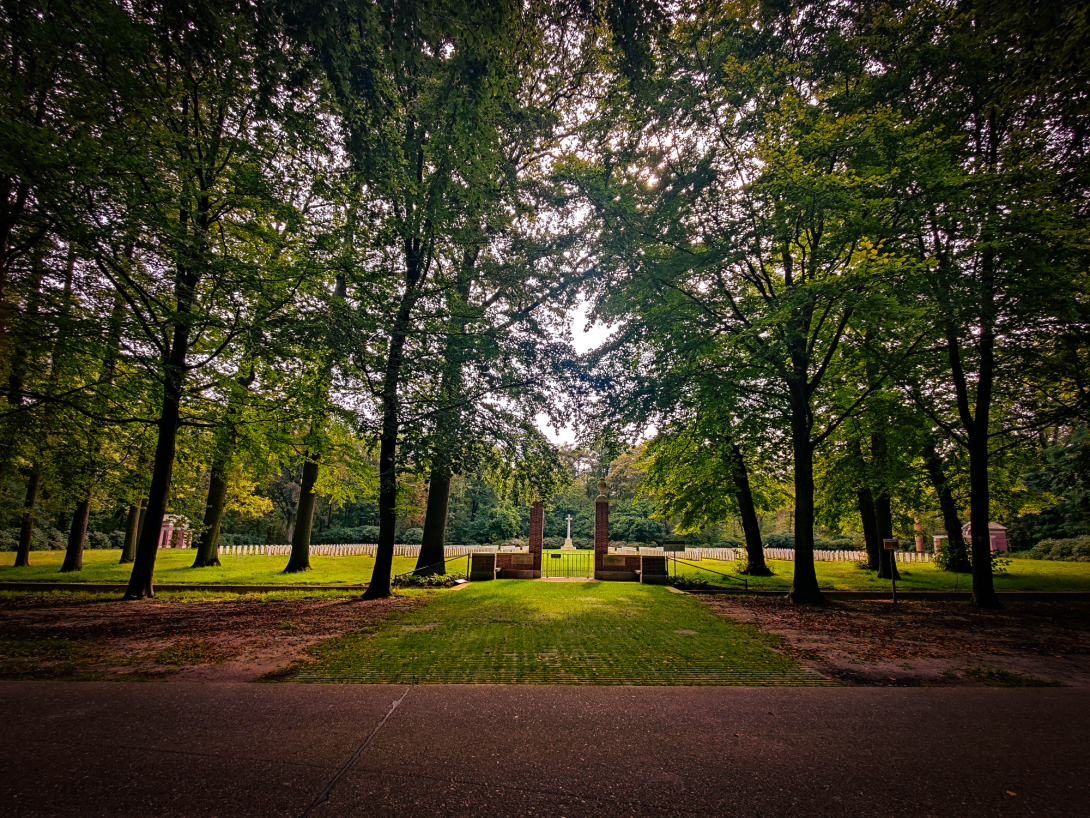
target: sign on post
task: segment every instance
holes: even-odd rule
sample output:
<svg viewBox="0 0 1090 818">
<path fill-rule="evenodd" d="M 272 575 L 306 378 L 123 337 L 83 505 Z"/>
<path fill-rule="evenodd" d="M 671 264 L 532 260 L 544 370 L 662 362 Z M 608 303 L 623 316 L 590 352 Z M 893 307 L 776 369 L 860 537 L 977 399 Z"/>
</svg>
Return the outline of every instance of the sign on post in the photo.
<svg viewBox="0 0 1090 818">
<path fill-rule="evenodd" d="M 896 604 L 896 570 L 894 554 L 890 553 L 891 567 L 892 597 L 893 604 Z M 900 544 L 898 538 L 883 538 L 883 548 L 888 551 L 892 552 L 898 549 Z"/>
</svg>

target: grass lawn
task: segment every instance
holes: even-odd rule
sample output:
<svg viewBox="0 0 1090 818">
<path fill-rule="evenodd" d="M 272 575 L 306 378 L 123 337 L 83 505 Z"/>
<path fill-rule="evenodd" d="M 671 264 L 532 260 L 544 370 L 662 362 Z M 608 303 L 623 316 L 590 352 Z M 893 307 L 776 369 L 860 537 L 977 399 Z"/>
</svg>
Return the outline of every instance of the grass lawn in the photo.
<svg viewBox="0 0 1090 818">
<path fill-rule="evenodd" d="M 326 642 L 309 650 L 318 661 L 286 678 L 291 681 L 448 684 L 452 683 L 654 685 L 814 685 L 828 682 L 772 649 L 777 639 L 721 618 L 695 599 L 663 588 L 632 583 L 558 583 L 500 580 L 437 593 L 434 602 L 384 621 L 374 627 Z"/>
<path fill-rule="evenodd" d="M 1090 591 L 1090 563 L 1062 562 L 1011 558 L 1007 574 L 994 577 L 997 591 Z M 852 562 L 815 562 L 819 586 L 826 590 L 890 590 L 890 580 L 877 578 L 876 572 L 861 571 Z M 899 564 L 898 590 L 954 590 L 971 591 L 971 576 L 967 574 L 954 574 L 941 571 L 929 563 Z M 706 560 L 692 565 L 678 564 L 678 573 L 725 587 L 733 587 L 739 584 L 694 567 L 698 565 L 737 577 L 733 562 Z M 786 590 L 790 588 L 794 563 L 789 561 L 772 560 L 768 563 L 775 575 L 771 577 L 748 577 L 750 590 Z"/>
<path fill-rule="evenodd" d="M 375 559 L 367 556 L 311 556 L 312 571 L 289 575 L 281 573 L 288 556 L 222 555 L 220 568 L 191 569 L 194 550 L 160 549 L 156 565 L 156 582 L 164 584 L 365 584 L 370 578 Z M 13 568 L 14 553 L 4 553 L 0 567 L 0 581 L 89 582 L 127 583 L 132 566 L 118 564 L 120 550 L 87 550 L 84 556 L 83 572 L 60 574 L 64 551 L 31 551 L 29 567 Z M 1090 591 L 1090 563 L 1011 559 L 1007 574 L 994 578 L 999 591 Z M 889 580 L 879 580 L 874 572 L 861 571 L 849 562 L 816 562 L 819 585 L 826 590 L 889 590 Z M 971 576 L 941 572 L 928 563 L 900 564 L 899 590 L 971 590 Z M 678 562 L 678 573 L 726 587 L 740 584 L 695 567 L 699 565 L 736 577 L 734 562 L 707 560 L 691 566 Z M 769 561 L 774 577 L 749 577 L 749 588 L 759 590 L 789 590 L 793 569 L 792 561 Z M 394 557 L 394 574 L 413 570 L 416 558 Z M 465 571 L 466 559 L 449 560 L 450 571 Z"/>
<path fill-rule="evenodd" d="M 157 556 L 154 582 L 164 584 L 306 584 L 310 585 L 363 584 L 369 582 L 374 565 L 374 558 L 367 556 L 310 556 L 312 571 L 287 575 L 282 572 L 288 560 L 288 556 L 234 555 L 221 555 L 222 567 L 191 569 L 196 552 L 191 549 L 161 549 Z M 64 551 L 31 551 L 29 567 L 13 568 L 15 553 L 5 553 L 4 564 L 0 568 L 0 581 L 88 582 L 127 583 L 133 566 L 118 564 L 120 549 L 85 550 L 83 571 L 63 574 L 59 573 L 64 557 Z M 416 558 L 394 557 L 393 574 L 409 571 L 415 567 Z M 451 570 L 465 571 L 466 560 L 450 561 Z"/>
</svg>

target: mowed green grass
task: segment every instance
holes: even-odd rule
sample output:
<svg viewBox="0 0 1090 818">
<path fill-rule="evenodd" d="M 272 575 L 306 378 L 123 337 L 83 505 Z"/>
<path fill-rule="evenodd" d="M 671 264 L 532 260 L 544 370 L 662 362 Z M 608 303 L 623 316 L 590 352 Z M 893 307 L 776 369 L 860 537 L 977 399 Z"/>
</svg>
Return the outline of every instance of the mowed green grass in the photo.
<svg viewBox="0 0 1090 818">
<path fill-rule="evenodd" d="M 994 577 L 996 590 L 1003 591 L 1090 591 L 1090 563 L 1062 562 L 1011 558 L 1007 574 Z M 971 575 L 942 572 L 930 563 L 898 563 L 900 578 L 897 583 L 898 591 L 926 590 L 971 591 Z M 825 590 L 866 590 L 889 591 L 892 583 L 887 579 L 878 579 L 876 572 L 863 571 L 850 562 L 815 562 L 819 586 Z M 740 587 L 734 562 L 706 560 L 689 565 L 677 562 L 678 574 L 725 587 Z M 794 564 L 790 561 L 772 560 L 768 563 L 775 574 L 771 577 L 747 577 L 750 590 L 790 590 Z M 700 567 L 730 575 L 733 579 L 718 576 Z"/>
<path fill-rule="evenodd" d="M 301 584 L 305 585 L 366 584 L 370 579 L 375 559 L 365 556 L 311 556 L 312 571 L 288 575 L 282 573 L 288 556 L 221 555 L 222 567 L 190 569 L 195 553 L 192 549 L 162 549 L 157 555 L 156 582 L 164 584 Z M 120 550 L 86 550 L 83 572 L 59 574 L 64 551 L 32 551 L 30 567 L 13 568 L 14 553 L 6 552 L 0 556 L 0 581 L 90 582 L 123 583 L 128 580 L 132 565 L 119 565 Z M 995 577 L 996 589 L 1002 591 L 1090 591 L 1090 563 L 1011 559 L 1007 574 Z M 889 590 L 889 580 L 879 580 L 874 572 L 861 571 L 851 562 L 816 562 L 819 585 L 826 590 Z M 938 571 L 931 563 L 900 564 L 899 590 L 971 590 L 971 577 Z M 678 573 L 725 587 L 740 587 L 733 562 L 708 560 L 691 565 L 678 562 Z M 772 577 L 748 577 L 750 589 L 788 591 L 793 571 L 793 562 L 775 560 L 768 562 L 776 574 Z M 413 570 L 416 558 L 394 557 L 394 574 Z M 449 571 L 465 571 L 466 559 L 448 560 Z M 727 574 L 735 579 L 722 578 L 702 568 Z"/>
<path fill-rule="evenodd" d="M 829 682 L 772 649 L 777 639 L 719 617 L 694 598 L 670 592 L 667 588 L 628 583 L 496 581 L 438 593 L 428 605 L 386 620 L 372 628 L 329 641 L 310 649 L 317 661 L 285 678 L 289 681 L 416 684 L 720 685 L 823 685 Z"/>
<path fill-rule="evenodd" d="M 191 549 L 163 549 L 158 552 L 154 581 L 163 584 L 282 584 L 305 585 L 366 584 L 370 579 L 374 566 L 374 558 L 367 556 L 310 556 L 311 571 L 284 575 L 283 570 L 288 561 L 288 556 L 236 555 L 221 555 L 221 567 L 191 569 L 196 552 Z M 119 565 L 120 549 L 86 550 L 83 571 L 63 574 L 59 573 L 64 557 L 64 551 L 31 551 L 30 556 L 31 566 L 19 568 L 13 567 L 15 553 L 5 553 L 0 573 L 0 581 L 22 581 L 127 583 L 133 565 Z M 416 558 L 394 557 L 393 574 L 410 571 L 415 567 Z M 450 570 L 465 571 L 466 559 L 449 562 Z"/>
</svg>

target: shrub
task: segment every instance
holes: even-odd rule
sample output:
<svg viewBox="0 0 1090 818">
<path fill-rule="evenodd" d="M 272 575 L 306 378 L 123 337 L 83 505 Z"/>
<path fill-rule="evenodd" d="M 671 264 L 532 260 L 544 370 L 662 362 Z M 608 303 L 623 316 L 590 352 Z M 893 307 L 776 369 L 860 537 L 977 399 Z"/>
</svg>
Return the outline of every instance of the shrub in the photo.
<svg viewBox="0 0 1090 818">
<path fill-rule="evenodd" d="M 794 549 L 795 545 L 795 537 L 791 534 L 771 534 L 762 538 L 763 543 L 766 548 L 789 549 Z"/>
<path fill-rule="evenodd" d="M 956 551 L 951 547 L 949 538 L 945 538 L 940 541 L 938 550 L 933 557 L 933 562 L 940 570 L 958 573 L 971 573 L 971 561 L 967 551 Z"/>
<path fill-rule="evenodd" d="M 312 536 L 312 543 L 317 544 L 372 544 L 377 543 L 380 529 L 376 526 L 359 526 L 361 527 L 328 529 Z M 422 534 L 422 529 L 415 529 L 421 531 Z"/>
<path fill-rule="evenodd" d="M 814 547 L 817 550 L 835 551 L 846 550 L 860 550 L 856 544 L 850 539 L 845 537 L 830 537 L 828 538 L 815 536 Z M 780 548 L 785 546 L 776 546 Z"/>
<path fill-rule="evenodd" d="M 253 535 L 243 534 L 223 534 L 221 533 L 219 537 L 219 545 L 226 546 L 264 544 L 264 539 Z"/>
<path fill-rule="evenodd" d="M 666 583 L 681 590 L 686 590 L 701 589 L 707 587 L 708 583 L 705 579 L 698 579 L 683 575 L 669 577 Z"/>
<path fill-rule="evenodd" d="M 1045 539 L 1040 541 L 1030 550 L 1028 555 L 1033 558 L 1056 561 L 1069 561 L 1090 562 L 1090 534 L 1078 537 L 1062 539 Z"/>
<path fill-rule="evenodd" d="M 564 543 L 564 538 L 556 537 L 545 537 L 543 540 L 543 549 L 561 549 Z"/>
<path fill-rule="evenodd" d="M 86 538 L 85 547 L 88 549 L 94 549 L 98 550 L 105 549 L 113 548 L 109 535 L 102 532 L 88 532 Z"/>
<path fill-rule="evenodd" d="M 423 537 L 423 528 L 411 528 L 403 530 L 403 531 L 399 539 L 402 544 L 421 544 Z"/>
<path fill-rule="evenodd" d="M 17 551 L 20 530 L 17 528 L 0 529 L 0 552 Z"/>
<path fill-rule="evenodd" d="M 399 575 L 394 577 L 391 584 L 395 587 L 438 588 L 452 587 L 460 580 L 466 579 L 465 573 L 455 573 L 440 575 L 416 575 L 410 573 Z"/>
</svg>

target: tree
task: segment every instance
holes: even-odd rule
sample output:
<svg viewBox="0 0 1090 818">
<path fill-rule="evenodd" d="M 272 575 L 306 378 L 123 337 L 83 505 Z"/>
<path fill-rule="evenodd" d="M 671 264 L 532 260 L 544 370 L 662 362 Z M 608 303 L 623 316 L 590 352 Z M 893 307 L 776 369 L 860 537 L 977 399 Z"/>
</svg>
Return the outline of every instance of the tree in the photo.
<svg viewBox="0 0 1090 818">
<path fill-rule="evenodd" d="M 278 91 L 270 82 L 279 72 L 288 73 L 294 54 L 247 2 L 164 5 L 143 13 L 116 9 L 92 45 L 96 52 L 110 52 L 112 72 L 100 76 L 89 59 L 81 84 L 106 113 L 94 156 L 102 175 L 89 181 L 74 200 L 80 209 L 64 228 L 126 303 L 130 366 L 151 378 L 158 394 L 147 416 L 117 411 L 120 421 L 153 424 L 157 435 L 146 514 L 126 598 L 151 596 L 159 532 L 169 498 L 179 429 L 203 415 L 200 394 L 229 375 L 220 367 L 234 341 L 288 302 L 302 265 L 284 246 L 297 232 L 268 230 L 271 221 L 294 226 L 299 220 L 283 194 L 284 156 L 292 156 L 296 135 L 277 127 L 299 107 L 307 107 L 311 97 Z M 202 384 L 191 381 L 197 371 L 206 379 Z"/>
<path fill-rule="evenodd" d="M 1067 48 L 1048 57 L 1040 46 L 1058 36 L 1020 4 L 910 4 L 896 18 L 862 16 L 861 25 L 879 36 L 860 38 L 862 54 L 875 65 L 874 94 L 905 116 L 929 128 L 935 135 L 916 175 L 919 187 L 909 206 L 921 263 L 913 280 L 917 297 L 926 301 L 933 355 L 919 366 L 908 387 L 922 410 L 969 456 L 971 547 L 974 604 L 998 608 L 990 566 L 990 458 L 1014 437 L 1049 419 L 1041 395 L 1050 391 L 1040 378 L 1033 338 L 1077 316 L 1072 293 L 1085 294 L 1080 275 L 1086 261 L 1078 238 L 1086 229 L 1075 202 L 1086 199 L 1086 150 L 1082 134 L 1087 113 L 1058 93 Z M 1074 5 L 1062 2 L 1049 11 L 1059 19 L 1074 13 Z M 1086 34 L 1084 27 L 1073 30 L 1067 46 Z"/>
<path fill-rule="evenodd" d="M 852 95 L 852 75 L 816 73 L 825 40 L 808 28 L 809 19 L 786 12 L 757 21 L 708 5 L 675 29 L 652 91 L 634 97 L 610 119 L 633 124 L 624 134 L 612 134 L 598 143 L 599 165 L 591 172 L 575 167 L 573 173 L 595 201 L 611 260 L 611 273 L 600 281 L 599 317 L 641 321 L 628 337 L 641 333 L 649 314 L 670 315 L 675 324 L 687 324 L 686 337 L 719 338 L 730 373 L 720 376 L 777 415 L 794 465 L 795 521 L 795 572 L 790 599 L 802 603 L 823 603 L 813 563 L 814 488 L 813 459 L 816 451 L 886 378 L 868 379 L 863 346 L 880 346 L 888 357 L 903 356 L 913 342 L 896 334 L 887 319 L 896 301 L 890 295 L 903 272 L 904 260 L 885 246 L 901 227 L 890 193 L 905 185 L 895 155 L 912 144 L 914 135 L 883 108 L 862 106 Z M 619 364 L 610 375 L 619 381 L 646 362 L 630 359 L 622 371 L 624 349 L 619 341 L 610 348 Z"/>
</svg>

